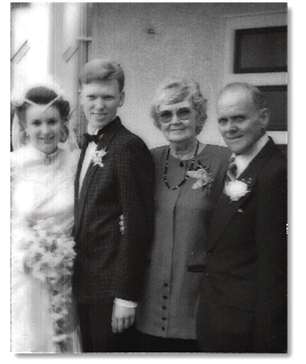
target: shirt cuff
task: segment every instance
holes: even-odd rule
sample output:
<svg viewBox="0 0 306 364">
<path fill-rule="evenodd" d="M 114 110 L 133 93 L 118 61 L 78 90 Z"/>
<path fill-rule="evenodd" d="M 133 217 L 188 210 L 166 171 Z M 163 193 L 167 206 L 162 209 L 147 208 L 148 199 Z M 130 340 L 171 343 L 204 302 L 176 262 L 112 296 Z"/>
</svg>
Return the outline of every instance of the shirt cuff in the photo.
<svg viewBox="0 0 306 364">
<path fill-rule="evenodd" d="M 120 306 L 128 308 L 135 308 L 137 307 L 137 303 L 135 302 L 122 299 L 118 298 L 115 298 L 114 301 L 114 303 Z"/>
</svg>

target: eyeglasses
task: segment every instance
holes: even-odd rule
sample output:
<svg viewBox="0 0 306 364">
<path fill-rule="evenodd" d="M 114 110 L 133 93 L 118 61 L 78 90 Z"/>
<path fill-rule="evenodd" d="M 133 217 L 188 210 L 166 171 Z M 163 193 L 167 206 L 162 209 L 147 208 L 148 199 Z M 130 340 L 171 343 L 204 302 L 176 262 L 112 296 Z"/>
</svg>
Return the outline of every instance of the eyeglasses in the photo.
<svg viewBox="0 0 306 364">
<path fill-rule="evenodd" d="M 192 111 L 192 109 L 187 107 L 184 107 L 177 109 L 175 112 L 176 115 L 178 120 L 187 120 L 190 118 Z M 173 117 L 174 113 L 172 110 L 162 110 L 164 111 L 160 112 L 158 116 L 161 123 L 167 123 L 171 121 Z"/>
</svg>

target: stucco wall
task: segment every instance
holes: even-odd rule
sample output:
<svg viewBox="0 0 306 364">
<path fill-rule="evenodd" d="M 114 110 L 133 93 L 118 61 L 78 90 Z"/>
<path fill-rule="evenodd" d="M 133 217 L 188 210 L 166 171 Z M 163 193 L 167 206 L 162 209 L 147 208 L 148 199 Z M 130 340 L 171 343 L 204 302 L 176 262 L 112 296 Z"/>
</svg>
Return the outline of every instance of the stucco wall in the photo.
<svg viewBox="0 0 306 364">
<path fill-rule="evenodd" d="M 149 114 L 150 104 L 156 88 L 161 81 L 170 75 L 184 75 L 193 78 L 199 82 L 202 90 L 208 101 L 208 119 L 205 127 L 200 136 L 201 141 L 222 144 L 222 140 L 216 128 L 215 113 L 215 100 L 217 92 L 223 84 L 224 74 L 224 36 L 225 16 L 231 15 L 257 13 L 285 9 L 286 4 L 268 3 L 235 3 L 223 4 L 195 3 L 191 4 L 183 3 L 156 3 L 152 4 L 132 3 L 96 3 L 91 5 L 92 17 L 92 32 L 93 40 L 90 50 L 89 58 L 102 57 L 115 59 L 123 66 L 126 76 L 126 101 L 120 112 L 126 126 L 142 137 L 150 147 L 163 144 L 164 140 L 161 134 L 152 124 Z"/>
</svg>

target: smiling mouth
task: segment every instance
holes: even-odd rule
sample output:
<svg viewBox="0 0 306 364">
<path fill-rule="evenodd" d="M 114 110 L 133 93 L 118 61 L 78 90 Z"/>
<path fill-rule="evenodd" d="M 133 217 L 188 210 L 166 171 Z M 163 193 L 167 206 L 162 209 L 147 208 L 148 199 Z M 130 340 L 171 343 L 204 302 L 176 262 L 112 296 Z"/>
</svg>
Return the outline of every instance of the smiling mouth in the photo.
<svg viewBox="0 0 306 364">
<path fill-rule="evenodd" d="M 92 113 L 92 115 L 98 116 L 102 117 L 100 116 L 105 116 L 108 114 L 106 113 Z"/>
<path fill-rule="evenodd" d="M 50 137 L 52 138 L 49 138 L 45 139 L 47 138 L 43 138 L 39 139 L 42 140 L 40 141 L 46 144 L 49 144 L 53 142 L 54 141 L 54 137 Z"/>
<path fill-rule="evenodd" d="M 237 140 L 243 137 L 241 136 L 237 136 L 233 137 L 226 137 L 226 140 L 233 141 Z"/>
</svg>

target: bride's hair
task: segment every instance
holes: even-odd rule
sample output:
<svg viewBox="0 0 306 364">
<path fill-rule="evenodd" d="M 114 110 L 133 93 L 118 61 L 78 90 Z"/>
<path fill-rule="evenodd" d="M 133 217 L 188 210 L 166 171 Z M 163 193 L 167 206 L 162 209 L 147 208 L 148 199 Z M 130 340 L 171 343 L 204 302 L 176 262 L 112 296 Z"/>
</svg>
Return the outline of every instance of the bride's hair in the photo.
<svg viewBox="0 0 306 364">
<path fill-rule="evenodd" d="M 69 130 L 66 124 L 70 117 L 70 104 L 63 96 L 58 94 L 55 90 L 46 86 L 35 86 L 27 90 L 22 99 L 18 102 L 13 103 L 14 112 L 16 116 L 15 120 L 13 121 L 12 140 L 13 144 L 13 148 L 16 149 L 25 144 L 27 139 L 25 130 L 26 124 L 26 111 L 29 106 L 34 105 L 48 105 L 56 108 L 59 112 L 61 118 L 63 122 L 62 131 L 63 137 L 62 135 L 61 141 L 64 142 L 67 140 L 69 134 Z"/>
<path fill-rule="evenodd" d="M 45 105 L 49 104 L 57 108 L 63 121 L 68 121 L 70 113 L 70 106 L 69 102 L 62 97 L 58 95 L 55 91 L 47 87 L 43 86 L 37 86 L 29 89 L 26 93 L 23 101 L 20 105 L 16 106 L 16 111 L 19 115 L 20 121 L 25 123 L 25 111 L 32 103 L 40 105 Z"/>
</svg>

